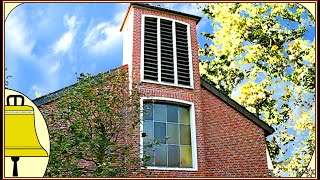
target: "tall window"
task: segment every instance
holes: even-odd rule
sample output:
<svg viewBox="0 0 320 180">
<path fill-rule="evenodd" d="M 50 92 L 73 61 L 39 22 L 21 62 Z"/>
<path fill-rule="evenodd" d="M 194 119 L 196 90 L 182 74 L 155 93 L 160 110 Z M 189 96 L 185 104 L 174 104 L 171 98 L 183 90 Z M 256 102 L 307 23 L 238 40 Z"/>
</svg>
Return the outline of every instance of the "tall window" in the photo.
<svg viewBox="0 0 320 180">
<path fill-rule="evenodd" d="M 144 152 L 151 156 L 151 158 L 147 163 L 148 166 L 165 167 L 171 167 L 190 168 L 193 166 L 192 157 L 191 133 L 190 120 L 190 106 L 162 103 L 144 103 L 144 109 L 146 113 L 144 114 L 143 131 L 143 136 Z"/>
<path fill-rule="evenodd" d="M 189 45 L 190 47 L 188 31 L 189 33 L 189 26 L 185 24 L 172 20 L 164 19 L 157 17 L 144 17 L 143 36 L 143 79 L 149 81 L 154 81 L 168 84 L 172 84 L 186 86 L 191 86 L 191 61 L 189 56 L 191 55 Z"/>
</svg>

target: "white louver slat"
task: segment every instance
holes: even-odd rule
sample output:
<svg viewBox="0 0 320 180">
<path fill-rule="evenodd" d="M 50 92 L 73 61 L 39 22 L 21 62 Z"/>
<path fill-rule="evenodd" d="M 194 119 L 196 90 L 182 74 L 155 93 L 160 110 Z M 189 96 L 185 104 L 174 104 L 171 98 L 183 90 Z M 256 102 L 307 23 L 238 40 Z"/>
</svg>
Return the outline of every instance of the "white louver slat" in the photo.
<svg viewBox="0 0 320 180">
<path fill-rule="evenodd" d="M 160 22 L 160 32 L 161 42 L 160 40 L 161 46 L 161 81 L 164 82 L 170 83 L 174 83 L 174 74 L 173 49 L 173 45 L 172 26 L 172 21 L 161 19 Z"/>
<path fill-rule="evenodd" d="M 144 75 L 143 76 L 144 80 L 155 81 L 161 83 L 178 85 L 185 86 L 191 86 L 190 59 L 189 58 L 190 54 L 189 49 L 188 25 L 172 20 L 165 19 L 156 17 L 145 17 L 144 22 L 144 44 L 143 57 L 144 61 L 143 63 L 144 67 L 143 71 Z"/>
<path fill-rule="evenodd" d="M 157 68 L 158 70 L 157 60 L 158 55 L 157 52 L 157 18 L 146 17 L 145 19 L 144 34 L 144 79 L 150 80 L 157 81 L 158 77 Z"/>
<path fill-rule="evenodd" d="M 185 85 L 190 85 L 190 77 L 189 60 L 188 41 L 187 30 L 187 26 L 183 24 L 179 23 L 176 22 L 175 27 L 176 25 L 176 41 L 177 61 L 177 66 L 178 72 L 177 70 L 178 76 L 178 84 Z"/>
</svg>

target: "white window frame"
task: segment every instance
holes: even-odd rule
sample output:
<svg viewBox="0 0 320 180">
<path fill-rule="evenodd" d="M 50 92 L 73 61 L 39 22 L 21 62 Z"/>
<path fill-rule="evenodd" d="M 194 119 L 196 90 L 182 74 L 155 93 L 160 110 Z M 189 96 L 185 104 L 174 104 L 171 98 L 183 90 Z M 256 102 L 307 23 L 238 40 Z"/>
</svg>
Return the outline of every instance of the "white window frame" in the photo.
<svg viewBox="0 0 320 180">
<path fill-rule="evenodd" d="M 150 15 L 142 15 L 141 24 L 141 56 L 140 67 L 141 65 L 140 72 L 140 78 L 141 82 L 153 83 L 157 84 L 173 86 L 187 88 L 193 89 L 194 88 L 193 75 L 193 69 L 192 56 L 191 43 L 190 24 L 177 20 L 160 16 Z M 150 17 L 157 18 L 157 33 L 158 61 L 158 81 L 146 80 L 144 78 L 144 35 L 145 17 Z M 173 25 L 172 28 L 174 32 L 173 33 L 173 48 L 174 68 L 174 83 L 169 83 L 161 82 L 161 49 L 160 42 L 161 38 L 160 29 L 160 19 L 164 19 L 167 20 L 172 21 Z M 183 24 L 187 26 L 188 47 L 189 55 L 189 64 L 190 82 L 190 86 L 183 85 L 179 85 L 178 82 L 177 62 L 176 45 L 175 22 L 177 22 Z"/>
<path fill-rule="evenodd" d="M 147 166 L 147 169 L 168 170 L 172 170 L 193 171 L 198 171 L 197 154 L 196 134 L 195 117 L 195 112 L 194 103 L 191 102 L 178 99 L 162 97 L 142 97 L 140 100 L 140 104 L 141 112 L 140 117 L 141 121 L 140 126 L 140 154 L 141 160 L 143 157 L 143 139 L 142 135 L 143 131 L 143 107 L 144 101 L 149 100 L 159 101 L 170 104 L 171 103 L 178 103 L 190 106 L 190 121 L 191 139 L 192 159 L 192 168 L 169 167 L 149 166 Z"/>
</svg>

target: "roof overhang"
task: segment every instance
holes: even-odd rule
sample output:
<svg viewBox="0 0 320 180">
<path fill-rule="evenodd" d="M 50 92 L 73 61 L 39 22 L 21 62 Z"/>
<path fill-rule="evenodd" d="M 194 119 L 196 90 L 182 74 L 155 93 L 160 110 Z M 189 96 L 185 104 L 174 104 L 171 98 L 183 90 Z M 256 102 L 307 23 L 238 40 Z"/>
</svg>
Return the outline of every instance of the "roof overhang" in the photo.
<svg viewBox="0 0 320 180">
<path fill-rule="evenodd" d="M 131 10 L 135 7 L 146 8 L 146 9 L 150 9 L 163 12 L 174 14 L 180 16 L 186 17 L 192 19 L 194 19 L 196 22 L 197 25 L 201 19 L 202 18 L 198 16 L 185 13 L 173 10 L 158 6 L 150 5 L 151 4 L 139 3 L 130 3 L 130 4 L 127 11 L 124 19 L 120 29 L 120 31 L 121 33 L 126 23 L 128 16 L 129 15 Z"/>
<path fill-rule="evenodd" d="M 64 93 L 68 90 L 74 87 L 77 83 L 76 83 L 69 86 L 63 88 L 54 92 L 48 94 L 37 98 L 33 100 L 32 100 L 35 105 L 40 106 L 58 99 L 63 96 Z M 128 64 L 121 66 L 114 69 L 108 70 L 110 71 L 104 72 L 110 74 L 110 77 L 112 77 L 119 73 L 122 70 L 127 70 L 128 68 Z"/>
</svg>

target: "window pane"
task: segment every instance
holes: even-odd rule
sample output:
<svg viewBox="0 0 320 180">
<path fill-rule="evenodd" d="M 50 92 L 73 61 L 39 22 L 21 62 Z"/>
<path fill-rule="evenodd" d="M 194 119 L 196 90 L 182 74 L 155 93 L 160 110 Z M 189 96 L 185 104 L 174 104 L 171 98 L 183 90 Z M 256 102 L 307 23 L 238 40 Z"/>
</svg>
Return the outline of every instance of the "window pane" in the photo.
<svg viewBox="0 0 320 180">
<path fill-rule="evenodd" d="M 167 121 L 169 122 L 173 122 L 178 123 L 178 106 L 174 105 L 167 105 Z"/>
<path fill-rule="evenodd" d="M 155 166 L 167 166 L 167 145 L 156 145 L 155 148 Z"/>
<path fill-rule="evenodd" d="M 167 124 L 167 135 L 168 137 L 167 144 L 179 144 L 179 126 L 178 124 L 168 123 Z"/>
<path fill-rule="evenodd" d="M 179 122 L 185 124 L 190 124 L 190 115 L 189 108 L 183 107 L 180 106 L 179 109 Z"/>
<path fill-rule="evenodd" d="M 180 167 L 180 150 L 179 146 L 173 145 L 168 145 L 168 166 L 173 167 Z"/>
<path fill-rule="evenodd" d="M 145 121 L 143 124 L 143 132 L 147 134 L 145 135 L 147 136 L 143 137 L 144 146 L 145 145 L 151 144 L 153 140 L 152 141 L 153 137 L 153 122 L 151 121 Z"/>
<path fill-rule="evenodd" d="M 154 153 L 153 155 L 154 151 L 153 152 L 152 148 L 144 148 L 144 153 L 145 157 L 148 157 L 149 159 L 146 163 L 146 165 L 153 166 L 154 166 Z"/>
<path fill-rule="evenodd" d="M 166 105 L 160 104 L 155 104 L 154 107 L 154 121 L 160 121 L 164 122 L 166 121 L 167 113 Z"/>
<path fill-rule="evenodd" d="M 180 144 L 185 145 L 191 145 L 191 137 L 190 126 L 188 125 L 182 125 L 181 123 L 180 128 Z"/>
<path fill-rule="evenodd" d="M 143 113 L 144 120 L 153 120 L 153 105 L 148 103 L 146 104 L 144 104 L 143 107 L 144 113 L 143 111 L 144 115 Z"/>
<path fill-rule="evenodd" d="M 192 167 L 192 155 L 191 146 L 181 146 L 181 150 L 180 148 L 181 154 L 181 167 Z"/>
<path fill-rule="evenodd" d="M 154 104 L 149 103 L 145 103 L 143 106 L 145 111 L 147 111 L 144 115 L 143 133 L 145 133 L 143 139 L 144 147 L 144 151 L 145 155 L 151 156 L 146 163 L 148 166 L 169 167 L 182 167 L 187 168 L 192 167 L 192 156 L 191 139 L 190 116 L 190 112 L 189 107 L 172 104 L 167 104 L 160 102 Z M 157 144 L 153 145 L 153 147 L 147 147 L 155 141 Z"/>
<path fill-rule="evenodd" d="M 164 123 L 155 122 L 154 125 L 154 139 L 159 141 L 159 143 L 164 144 L 165 144 L 166 140 L 165 142 L 166 138 L 165 140 L 166 132 L 166 124 Z"/>
</svg>

